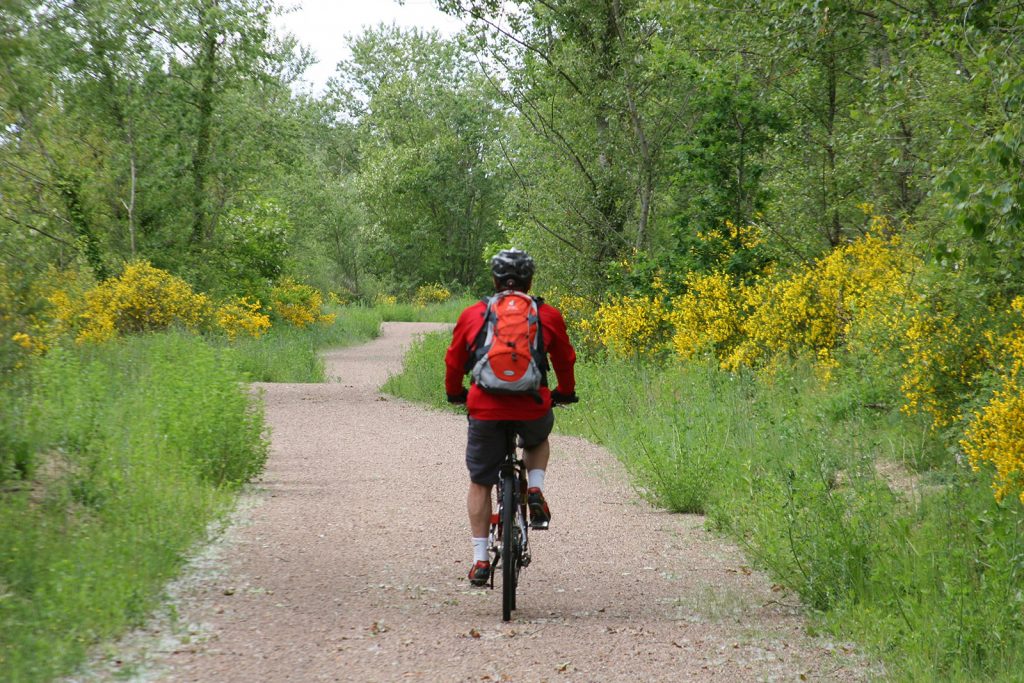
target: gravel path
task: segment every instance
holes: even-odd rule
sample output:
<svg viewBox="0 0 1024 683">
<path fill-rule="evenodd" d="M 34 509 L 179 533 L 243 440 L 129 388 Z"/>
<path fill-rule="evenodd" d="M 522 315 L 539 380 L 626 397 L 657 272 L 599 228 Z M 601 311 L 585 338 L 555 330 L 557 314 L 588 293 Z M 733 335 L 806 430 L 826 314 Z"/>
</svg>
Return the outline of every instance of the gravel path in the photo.
<svg viewBox="0 0 1024 683">
<path fill-rule="evenodd" d="M 773 590 L 764 576 L 747 568 L 740 551 L 704 531 L 702 517 L 671 515 L 651 508 L 633 494 L 618 462 L 605 451 L 579 439 L 554 436 L 547 490 L 553 513 L 552 530 L 531 535 L 534 563 L 523 572 L 518 610 L 510 624 L 500 622 L 501 592 L 473 588 L 465 578 L 471 556 L 464 507 L 466 476 L 463 461 L 465 418 L 434 412 L 379 394 L 378 386 L 400 366 L 402 351 L 413 336 L 439 326 L 393 323 L 371 344 L 325 354 L 332 383 L 320 385 L 263 385 L 273 451 L 260 486 L 237 522 L 206 558 L 207 571 L 197 570 L 175 590 L 180 623 L 194 636 L 166 640 L 147 655 L 145 681 L 656 681 L 861 680 L 867 676 L 846 647 L 807 637 L 795 598 Z"/>
</svg>

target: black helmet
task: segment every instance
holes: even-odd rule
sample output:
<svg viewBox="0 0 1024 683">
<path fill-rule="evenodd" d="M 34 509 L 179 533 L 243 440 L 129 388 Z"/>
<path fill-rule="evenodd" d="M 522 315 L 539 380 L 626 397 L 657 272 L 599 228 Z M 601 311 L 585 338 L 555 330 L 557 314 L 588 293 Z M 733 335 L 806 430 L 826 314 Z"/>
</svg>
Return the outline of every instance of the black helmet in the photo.
<svg viewBox="0 0 1024 683">
<path fill-rule="evenodd" d="M 534 261 L 526 252 L 516 249 L 504 249 L 491 258 L 491 271 L 496 284 L 500 288 L 512 288 L 517 287 L 526 288 L 530 286 L 535 269 Z"/>
</svg>

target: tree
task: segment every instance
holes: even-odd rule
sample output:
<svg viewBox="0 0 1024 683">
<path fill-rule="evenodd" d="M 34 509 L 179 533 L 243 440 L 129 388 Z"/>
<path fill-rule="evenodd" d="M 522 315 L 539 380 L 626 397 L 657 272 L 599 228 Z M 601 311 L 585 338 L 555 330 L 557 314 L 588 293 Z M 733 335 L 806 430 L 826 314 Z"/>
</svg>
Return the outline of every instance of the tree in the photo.
<svg viewBox="0 0 1024 683">
<path fill-rule="evenodd" d="M 475 285 L 480 284 L 482 248 L 498 236 L 498 212 L 505 193 L 504 172 L 496 160 L 496 142 L 502 134 L 505 116 L 486 93 L 481 74 L 464 53 L 461 40 L 442 40 L 436 32 L 403 31 L 395 27 L 379 26 L 354 39 L 352 60 L 339 66 L 339 76 L 332 84 L 332 94 L 342 105 L 358 129 L 359 163 L 356 187 L 368 221 L 363 234 L 366 267 L 377 276 L 404 290 L 430 281 Z"/>
<path fill-rule="evenodd" d="M 643 11 L 642 3 L 630 0 L 544 1 L 493 2 L 486 0 L 442 0 L 438 6 L 469 19 L 480 61 L 488 66 L 491 84 L 516 115 L 516 131 L 502 151 L 517 183 L 506 213 L 517 238 L 545 254 L 557 280 L 581 283 L 600 281 L 605 266 L 635 249 L 646 249 L 658 243 L 658 193 L 664 182 L 663 168 L 667 141 L 684 120 L 664 107 L 673 88 L 671 72 L 651 69 L 652 40 L 659 30 L 656 19 Z"/>
</svg>

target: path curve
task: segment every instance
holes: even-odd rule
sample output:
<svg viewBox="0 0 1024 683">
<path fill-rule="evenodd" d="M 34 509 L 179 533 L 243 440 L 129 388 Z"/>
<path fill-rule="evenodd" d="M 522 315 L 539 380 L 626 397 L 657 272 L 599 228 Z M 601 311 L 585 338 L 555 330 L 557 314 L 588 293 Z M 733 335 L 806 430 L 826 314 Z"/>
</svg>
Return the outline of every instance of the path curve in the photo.
<svg viewBox="0 0 1024 683">
<path fill-rule="evenodd" d="M 145 679 L 175 681 L 654 681 L 859 680 L 865 676 L 843 649 L 805 636 L 801 617 L 760 573 L 749 571 L 739 551 L 703 530 L 703 517 L 673 515 L 653 509 L 633 494 L 618 462 L 604 450 L 579 439 L 554 436 L 547 489 L 553 512 L 552 530 L 531 537 L 535 562 L 523 572 L 519 608 L 510 624 L 500 622 L 500 592 L 472 588 L 465 578 L 471 555 L 465 518 L 464 417 L 430 411 L 377 392 L 388 373 L 399 370 L 403 351 L 414 336 L 443 325 L 389 323 L 375 342 L 325 354 L 330 384 L 263 384 L 273 452 L 250 510 L 222 543 L 217 572 L 191 584 L 177 607 L 183 623 L 202 624 L 200 639 L 166 649 Z"/>
</svg>

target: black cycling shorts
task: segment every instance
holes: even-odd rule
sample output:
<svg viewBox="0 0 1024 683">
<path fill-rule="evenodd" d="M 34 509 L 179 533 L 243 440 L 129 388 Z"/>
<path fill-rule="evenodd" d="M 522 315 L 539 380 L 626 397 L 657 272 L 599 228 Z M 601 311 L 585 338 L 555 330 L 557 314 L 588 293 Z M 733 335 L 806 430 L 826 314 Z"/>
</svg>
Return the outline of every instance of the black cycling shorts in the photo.
<svg viewBox="0 0 1024 683">
<path fill-rule="evenodd" d="M 502 421 L 469 419 L 469 423 L 466 454 L 466 463 L 472 482 L 483 485 L 497 485 L 499 468 L 505 454 L 505 426 L 509 424 L 513 425 L 518 436 L 518 446 L 531 449 L 546 440 L 551 432 L 554 422 L 553 412 L 549 410 L 543 417 L 528 421 Z"/>
</svg>

